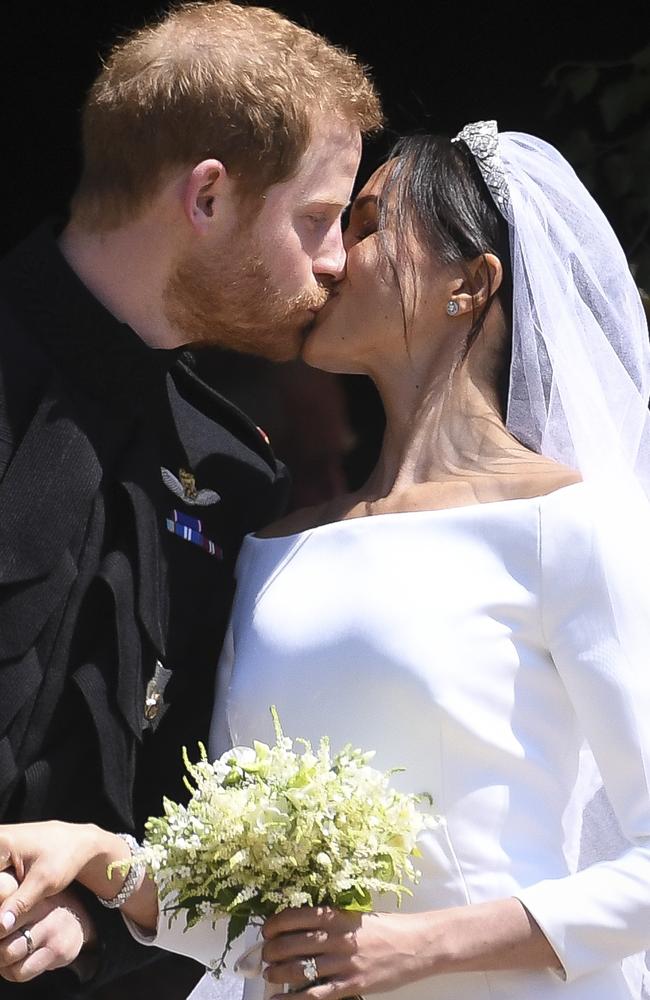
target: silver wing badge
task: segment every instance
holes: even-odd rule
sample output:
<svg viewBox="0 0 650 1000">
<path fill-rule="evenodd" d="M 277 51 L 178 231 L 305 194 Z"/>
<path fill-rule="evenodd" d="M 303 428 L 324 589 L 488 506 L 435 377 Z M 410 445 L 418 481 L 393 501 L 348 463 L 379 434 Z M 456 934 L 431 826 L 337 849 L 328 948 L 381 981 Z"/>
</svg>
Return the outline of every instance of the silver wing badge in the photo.
<svg viewBox="0 0 650 1000">
<path fill-rule="evenodd" d="M 185 469 L 180 469 L 178 478 L 168 469 L 161 467 L 161 473 L 163 482 L 171 492 L 185 503 L 192 506 L 210 506 L 219 502 L 221 498 L 216 491 L 209 489 L 197 489 L 195 477 Z"/>
<path fill-rule="evenodd" d="M 165 690 L 173 672 L 165 668 L 158 659 L 155 664 L 154 676 L 148 682 L 145 695 L 144 713 L 144 728 L 155 732 L 169 706 L 164 700 Z"/>
</svg>

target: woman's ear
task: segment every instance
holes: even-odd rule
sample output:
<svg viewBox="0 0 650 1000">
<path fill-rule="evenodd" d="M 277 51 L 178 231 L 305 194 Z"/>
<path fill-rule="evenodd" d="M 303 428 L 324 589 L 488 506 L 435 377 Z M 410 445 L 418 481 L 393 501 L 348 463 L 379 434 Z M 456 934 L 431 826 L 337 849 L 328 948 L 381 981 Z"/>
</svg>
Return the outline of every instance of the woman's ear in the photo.
<svg viewBox="0 0 650 1000">
<path fill-rule="evenodd" d="M 495 293 L 501 285 L 503 277 L 503 269 L 499 258 L 491 253 L 486 253 L 464 264 L 464 274 L 460 277 L 455 278 L 451 286 L 447 306 L 447 313 L 451 316 L 458 316 L 470 313 L 474 315 L 478 309 L 482 308 Z"/>
</svg>

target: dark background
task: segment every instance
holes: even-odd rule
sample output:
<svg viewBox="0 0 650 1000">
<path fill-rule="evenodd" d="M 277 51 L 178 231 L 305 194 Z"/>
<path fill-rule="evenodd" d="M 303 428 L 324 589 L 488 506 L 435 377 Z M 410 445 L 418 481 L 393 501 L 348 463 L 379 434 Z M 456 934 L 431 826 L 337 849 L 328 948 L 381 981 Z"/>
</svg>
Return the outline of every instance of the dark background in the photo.
<svg viewBox="0 0 650 1000">
<path fill-rule="evenodd" d="M 610 63 L 628 59 L 650 41 L 650 2 L 577 0 L 500 3 L 489 0 L 405 0 L 385 3 L 338 0 L 267 4 L 356 52 L 373 70 L 394 132 L 423 128 L 454 134 L 467 121 L 496 116 L 501 128 L 535 132 L 557 143 L 582 123 L 599 116 L 597 86 L 578 103 L 568 96 L 560 115 L 552 108 L 557 89 L 547 83 L 550 72 L 559 65 L 573 62 Z M 6 0 L 1 4 L 3 37 L 0 79 L 4 120 L 1 248 L 8 247 L 45 214 L 65 204 L 78 170 L 78 113 L 85 92 L 98 70 L 100 57 L 115 38 L 165 9 L 165 3 L 139 0 Z"/>
<path fill-rule="evenodd" d="M 362 178 L 386 152 L 392 136 L 421 128 L 453 135 L 468 121 L 496 117 L 501 128 L 532 132 L 548 139 L 565 151 L 607 212 L 623 243 L 640 285 L 650 286 L 650 2 L 577 0 L 500 3 L 489 0 L 404 0 L 386 3 L 337 0 L 304 2 L 266 4 L 356 52 L 372 69 L 384 101 L 390 128 L 385 139 L 371 145 L 364 158 Z M 166 5 L 148 0 L 3 0 L 0 10 L 3 42 L 0 60 L 0 82 L 3 111 L 0 251 L 8 248 L 47 215 L 63 212 L 78 171 L 78 116 L 83 97 L 113 39 L 163 11 Z M 362 379 L 343 381 L 356 445 L 346 459 L 347 480 L 353 485 L 363 478 L 375 452 L 381 429 L 381 415 L 374 394 Z M 160 1000 L 183 997 L 199 972 L 196 965 L 168 960 L 157 975 L 148 973 L 102 992 L 102 1000 L 155 996 Z M 260 377 L 260 369 L 234 373 L 232 384 Z M 221 375 L 220 388 L 228 390 L 228 377 Z"/>
<path fill-rule="evenodd" d="M 501 128 L 533 132 L 560 146 L 601 203 L 624 245 L 639 284 L 650 289 L 650 0 L 543 0 L 500 3 L 489 0 L 405 0 L 381 3 L 347 0 L 270 2 L 266 4 L 357 53 L 371 69 L 384 100 L 389 126 L 384 137 L 368 146 L 360 172 L 363 179 L 385 154 L 397 133 L 421 129 L 454 134 L 468 121 L 496 117 Z M 2 0 L 3 43 L 0 61 L 0 82 L 4 112 L 0 252 L 12 245 L 45 215 L 63 212 L 78 172 L 78 118 L 83 98 L 113 40 L 165 10 L 168 5 L 156 0 Z M 373 392 L 361 379 L 343 380 L 356 445 L 345 460 L 348 485 L 358 486 L 374 460 L 383 421 Z M 216 356 L 202 363 L 204 374 L 239 401 L 263 395 L 246 387 L 246 370 L 223 366 Z M 272 408 L 251 414 L 271 432 L 276 449 L 289 464 L 304 460 L 292 456 Z M 295 424 L 294 415 L 283 414 L 283 426 Z M 273 385 L 267 385 L 264 395 L 272 403 Z M 324 409 L 330 411 L 337 401 L 328 398 Z"/>
</svg>

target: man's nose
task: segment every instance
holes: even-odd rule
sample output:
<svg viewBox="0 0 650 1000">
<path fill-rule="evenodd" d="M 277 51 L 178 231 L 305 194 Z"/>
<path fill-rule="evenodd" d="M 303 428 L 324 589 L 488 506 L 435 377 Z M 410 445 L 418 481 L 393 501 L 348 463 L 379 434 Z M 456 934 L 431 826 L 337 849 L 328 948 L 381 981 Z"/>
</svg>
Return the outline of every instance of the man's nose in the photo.
<svg viewBox="0 0 650 1000">
<path fill-rule="evenodd" d="M 341 280 L 345 274 L 346 260 L 346 253 L 340 228 L 329 233 L 321 245 L 313 263 L 313 274 L 321 279 L 327 278 L 335 282 Z"/>
</svg>

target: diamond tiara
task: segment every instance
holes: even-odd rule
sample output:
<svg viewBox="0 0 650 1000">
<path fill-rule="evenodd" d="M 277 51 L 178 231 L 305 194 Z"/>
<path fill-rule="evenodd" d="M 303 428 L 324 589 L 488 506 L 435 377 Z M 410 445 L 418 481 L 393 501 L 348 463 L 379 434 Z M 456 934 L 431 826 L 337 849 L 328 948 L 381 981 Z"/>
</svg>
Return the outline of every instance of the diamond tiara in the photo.
<svg viewBox="0 0 650 1000">
<path fill-rule="evenodd" d="M 496 120 L 489 120 L 472 123 L 465 126 L 451 142 L 463 141 L 473 155 L 485 182 L 497 206 L 503 215 L 507 217 L 507 210 L 510 200 L 508 187 L 504 166 L 498 151 L 498 128 Z"/>
</svg>

